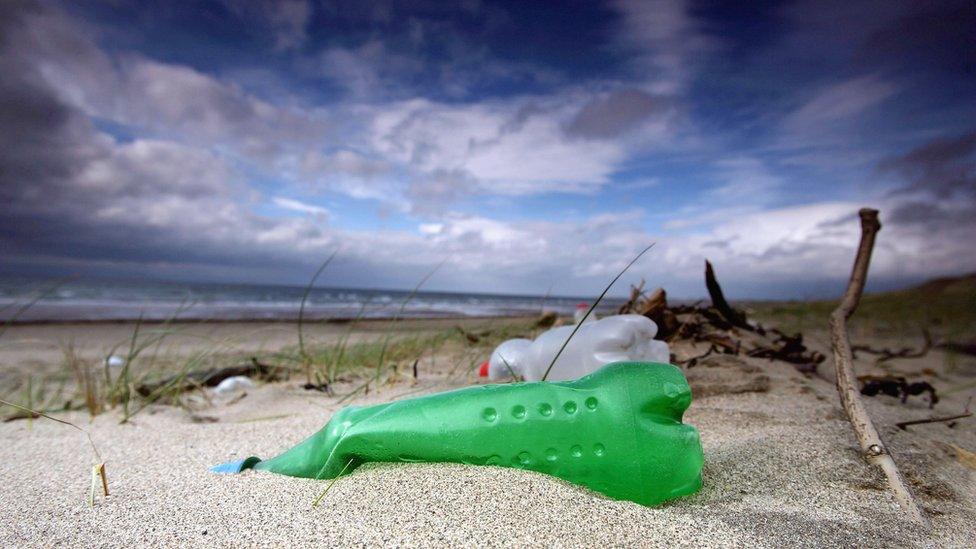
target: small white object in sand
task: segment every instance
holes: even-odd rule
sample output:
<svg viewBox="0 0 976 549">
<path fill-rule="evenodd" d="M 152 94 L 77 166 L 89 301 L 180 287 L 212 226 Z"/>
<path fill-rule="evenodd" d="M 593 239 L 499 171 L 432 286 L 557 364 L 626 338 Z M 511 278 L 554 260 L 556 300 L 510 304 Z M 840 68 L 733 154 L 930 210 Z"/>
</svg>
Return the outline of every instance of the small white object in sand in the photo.
<svg viewBox="0 0 976 549">
<path fill-rule="evenodd" d="M 255 387 L 252 380 L 246 376 L 232 376 L 221 381 L 213 390 L 214 393 L 221 396 L 231 394 L 235 392 Z"/>
<path fill-rule="evenodd" d="M 111 368 L 116 368 L 121 367 L 125 365 L 125 359 L 119 356 L 115 355 L 111 355 L 105 359 L 106 365 Z"/>
</svg>

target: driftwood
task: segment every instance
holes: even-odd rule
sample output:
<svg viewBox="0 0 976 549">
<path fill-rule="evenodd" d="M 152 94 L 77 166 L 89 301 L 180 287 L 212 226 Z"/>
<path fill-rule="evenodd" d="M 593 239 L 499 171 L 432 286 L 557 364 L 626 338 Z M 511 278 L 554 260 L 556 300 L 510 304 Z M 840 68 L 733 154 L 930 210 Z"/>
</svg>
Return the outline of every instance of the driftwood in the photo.
<svg viewBox="0 0 976 549">
<path fill-rule="evenodd" d="M 658 325 L 659 331 L 659 338 L 666 339 L 675 333 L 681 324 L 678 319 L 675 313 L 669 309 L 667 301 L 667 295 L 663 288 L 659 288 L 645 300 L 639 313 L 654 321 Z"/>
<path fill-rule="evenodd" d="M 760 347 L 748 352 L 748 356 L 784 361 L 793 364 L 803 373 L 815 373 L 818 365 L 824 361 L 826 357 L 820 352 L 808 350 L 803 342 L 803 335 L 799 333 L 788 335 L 776 329 L 772 329 L 768 331 L 777 336 L 772 347 Z"/>
<path fill-rule="evenodd" d="M 203 387 L 214 387 L 224 380 L 234 376 L 246 376 L 270 381 L 279 378 L 278 368 L 261 363 L 256 358 L 252 358 L 250 363 L 236 366 L 195 371 L 182 375 L 172 376 L 154 383 L 141 384 L 136 387 L 136 391 L 143 397 L 147 397 L 165 388 L 177 391 L 185 391 Z"/>
<path fill-rule="evenodd" d="M 631 292 L 627 302 L 624 303 L 618 310 L 618 314 L 626 314 L 634 312 L 637 310 L 639 304 L 643 298 L 643 288 L 645 284 L 644 278 L 640 282 L 637 286 L 631 286 Z"/>
<path fill-rule="evenodd" d="M 735 309 L 729 305 L 715 276 L 713 268 L 710 262 L 706 259 L 705 264 L 705 281 L 708 292 L 714 307 L 731 325 L 751 331 L 754 329 L 747 321 L 744 313 Z"/>
<path fill-rule="evenodd" d="M 767 330 L 760 325 L 748 322 L 745 313 L 732 307 L 726 300 L 710 263 L 706 262 L 705 279 L 714 305 L 705 307 L 699 302 L 689 305 L 669 305 L 666 292 L 661 287 L 646 295 L 643 290 L 644 282 L 632 287 L 629 299 L 618 310 L 618 314 L 641 314 L 653 320 L 659 326 L 656 338 L 671 343 L 682 341 L 708 344 L 708 350 L 703 354 L 675 361 L 674 363 L 692 367 L 702 359 L 714 353 L 728 355 L 744 354 L 748 356 L 783 361 L 793 364 L 796 369 L 806 374 L 815 373 L 819 364 L 825 360 L 824 354 L 807 349 L 803 342 L 802 334 L 786 334 L 774 329 Z"/>
<path fill-rule="evenodd" d="M 666 291 L 662 288 L 658 288 L 648 296 L 644 295 L 643 288 L 645 283 L 643 278 L 638 286 L 631 286 L 631 294 L 627 302 L 618 309 L 618 314 L 636 313 L 647 317 L 654 321 L 658 328 L 657 339 L 666 340 L 673 335 L 680 325 L 675 312 L 668 306 Z"/>
<path fill-rule="evenodd" d="M 881 468 L 884 472 L 895 498 L 899 504 L 913 520 L 927 527 L 928 523 L 875 427 L 860 398 L 853 366 L 853 356 L 847 330 L 847 321 L 856 309 L 863 291 L 876 235 L 881 228 L 877 210 L 864 208 L 859 211 L 862 235 L 849 282 L 841 302 L 831 315 L 829 321 L 836 374 L 836 384 L 841 403 L 850 421 L 864 457 L 870 463 Z"/>
</svg>

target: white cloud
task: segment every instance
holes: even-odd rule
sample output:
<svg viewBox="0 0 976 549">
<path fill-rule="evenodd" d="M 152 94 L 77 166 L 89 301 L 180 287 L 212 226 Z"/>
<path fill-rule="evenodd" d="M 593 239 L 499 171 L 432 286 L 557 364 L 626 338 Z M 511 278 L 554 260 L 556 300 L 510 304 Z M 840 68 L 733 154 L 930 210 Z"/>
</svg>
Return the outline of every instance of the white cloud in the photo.
<svg viewBox="0 0 976 549">
<path fill-rule="evenodd" d="M 878 75 L 865 75 L 830 84 L 820 89 L 801 106 L 786 117 L 783 122 L 784 129 L 788 132 L 807 135 L 813 133 L 827 131 L 838 123 L 849 123 L 870 109 L 878 105 L 896 93 L 897 87 L 891 83 L 883 80 Z"/>
<path fill-rule="evenodd" d="M 715 198 L 727 202 L 743 202 L 758 206 L 769 202 L 778 192 L 784 184 L 784 180 L 773 173 L 765 163 L 759 159 L 752 157 L 741 156 L 721 159 L 714 162 L 714 167 L 717 173 L 717 177 L 724 182 L 710 191 Z"/>
<path fill-rule="evenodd" d="M 386 157 L 424 172 L 446 171 L 463 172 L 473 178 L 483 191 L 499 194 L 518 195 L 556 191 L 577 192 L 592 192 L 607 183 L 610 175 L 626 154 L 620 143 L 593 143 L 570 139 L 564 133 L 563 122 L 572 108 L 564 104 L 547 105 L 543 111 L 526 117 L 522 114 L 527 101 L 454 106 L 422 100 L 413 100 L 385 106 L 376 113 L 372 129 L 374 148 Z"/>
<path fill-rule="evenodd" d="M 418 227 L 419 233 L 426 235 L 435 235 L 441 233 L 444 228 L 444 224 L 440 223 L 429 223 L 425 224 L 420 224 Z"/>
<path fill-rule="evenodd" d="M 155 194 L 175 194 L 191 198 L 202 196 L 227 195 L 231 188 L 232 170 L 223 160 L 208 151 L 167 141 L 141 139 L 129 143 L 113 144 L 109 149 L 109 153 L 88 163 L 78 175 L 76 181 L 79 187 L 89 192 L 100 193 L 104 198 L 123 195 L 149 196 Z"/>
<path fill-rule="evenodd" d="M 687 2 L 670 0 L 616 0 L 614 4 L 623 17 L 623 27 L 620 33 L 621 47 L 627 51 L 636 54 L 635 70 L 645 78 L 648 91 L 661 95 L 677 95 L 687 87 L 703 54 L 715 48 L 716 44 L 699 29 Z"/>
<path fill-rule="evenodd" d="M 284 197 L 273 197 L 272 202 L 277 206 L 284 209 L 317 216 L 329 216 L 329 210 L 323 207 L 310 204 L 297 200 Z"/>
</svg>

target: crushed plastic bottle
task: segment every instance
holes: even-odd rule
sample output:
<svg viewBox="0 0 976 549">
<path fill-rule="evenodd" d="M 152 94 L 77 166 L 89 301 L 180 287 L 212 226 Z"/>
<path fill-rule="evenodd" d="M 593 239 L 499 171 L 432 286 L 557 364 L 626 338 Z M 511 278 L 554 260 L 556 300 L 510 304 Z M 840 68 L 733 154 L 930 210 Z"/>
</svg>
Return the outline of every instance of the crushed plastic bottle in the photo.
<svg viewBox="0 0 976 549">
<path fill-rule="evenodd" d="M 657 326 L 653 321 L 641 315 L 630 314 L 609 316 L 592 322 L 587 320 L 574 335 L 546 379 L 553 380 L 574 379 L 592 372 L 609 363 L 623 361 L 640 361 L 666 363 L 670 362 L 670 352 L 667 343 L 653 339 L 657 332 Z M 497 347 L 479 373 L 497 381 L 517 377 L 529 381 L 541 380 L 553 359 L 576 326 L 561 326 L 542 333 L 535 340 L 517 339 L 505 341 Z"/>
<path fill-rule="evenodd" d="M 697 429 L 680 421 L 691 400 L 691 391 L 681 371 L 672 365 L 628 362 L 609 365 L 595 373 L 573 381 L 485 385 L 366 407 L 347 407 L 339 411 L 319 432 L 277 457 L 264 461 L 254 457 L 213 467 L 214 472 L 232 473 L 250 468 L 299 477 L 331 479 L 366 462 L 450 462 L 520 468 L 552 475 L 615 498 L 650 505 L 693 493 L 701 487 L 702 450 Z"/>
</svg>

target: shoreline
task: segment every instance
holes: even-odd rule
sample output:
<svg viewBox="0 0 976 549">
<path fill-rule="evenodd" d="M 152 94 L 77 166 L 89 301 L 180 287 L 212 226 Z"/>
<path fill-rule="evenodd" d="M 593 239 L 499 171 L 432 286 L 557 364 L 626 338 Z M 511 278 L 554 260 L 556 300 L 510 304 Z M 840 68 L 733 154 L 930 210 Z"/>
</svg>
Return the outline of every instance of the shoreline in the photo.
<svg viewBox="0 0 976 549">
<path fill-rule="evenodd" d="M 64 326 L 77 325 L 86 326 L 134 324 L 151 325 L 209 324 L 221 325 L 236 324 L 298 324 L 298 315 L 292 317 L 246 318 L 178 318 L 170 320 L 154 318 L 141 320 L 132 318 L 84 319 L 37 319 L 0 321 L 0 323 L 11 327 L 50 326 Z M 357 318 L 353 317 L 303 317 L 302 323 L 345 325 L 354 323 L 411 322 L 440 321 L 471 321 L 486 320 L 527 319 L 536 318 L 538 314 L 525 313 L 525 314 L 487 315 L 456 315 L 450 314 L 427 316 L 374 316 Z M 566 318 L 572 315 L 558 315 Z"/>
</svg>

